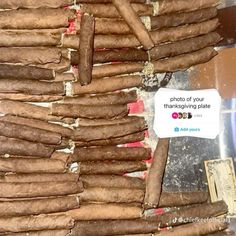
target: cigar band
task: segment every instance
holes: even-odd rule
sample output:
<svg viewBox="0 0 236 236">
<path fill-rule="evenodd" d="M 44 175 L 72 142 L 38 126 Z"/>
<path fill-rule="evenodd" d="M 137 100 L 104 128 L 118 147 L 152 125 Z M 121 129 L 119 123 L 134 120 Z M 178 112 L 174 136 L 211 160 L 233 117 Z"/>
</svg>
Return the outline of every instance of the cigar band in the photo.
<svg viewBox="0 0 236 236">
<path fill-rule="evenodd" d="M 148 16 L 142 16 L 141 19 L 142 23 L 144 24 L 148 31 L 151 31 L 151 18 Z"/>
<path fill-rule="evenodd" d="M 157 16 L 159 13 L 159 3 L 157 0 L 156 2 L 152 2 L 153 8 L 153 16 Z"/>
<path fill-rule="evenodd" d="M 146 62 L 144 66 L 144 68 L 142 72 L 143 74 L 148 75 L 153 75 L 154 73 L 154 67 L 153 63 L 149 62 Z"/>
</svg>

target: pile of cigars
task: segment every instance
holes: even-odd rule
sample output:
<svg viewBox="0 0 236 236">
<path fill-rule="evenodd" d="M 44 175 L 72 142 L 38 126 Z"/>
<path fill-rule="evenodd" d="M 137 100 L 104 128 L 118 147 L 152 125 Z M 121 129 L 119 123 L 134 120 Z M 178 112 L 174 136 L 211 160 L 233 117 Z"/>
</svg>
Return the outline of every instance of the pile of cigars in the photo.
<svg viewBox="0 0 236 236">
<path fill-rule="evenodd" d="M 122 235 L 145 236 L 205 235 L 227 228 L 224 218 L 214 218 L 227 213 L 227 206 L 223 201 L 210 203 L 208 199 L 208 193 L 200 191 L 188 192 L 162 192 L 162 181 L 168 155 L 169 139 L 159 139 L 146 179 L 135 177 L 133 173 L 146 171 L 152 153 L 145 143 L 145 138 L 147 127 L 144 116 L 129 114 L 129 106 L 140 99 L 138 89 L 145 88 L 155 73 L 164 73 L 187 69 L 193 65 L 208 61 L 217 54 L 213 47 L 221 38 L 215 31 L 219 23 L 216 17 L 218 0 L 163 0 L 147 3 L 142 0 L 99 0 L 0 0 L 0 7 L 0 102 L 0 235 L 57 236 L 103 236 Z M 146 215 L 147 209 L 168 208 L 162 215 L 151 214 Z M 157 87 L 163 86 L 157 80 Z"/>
</svg>

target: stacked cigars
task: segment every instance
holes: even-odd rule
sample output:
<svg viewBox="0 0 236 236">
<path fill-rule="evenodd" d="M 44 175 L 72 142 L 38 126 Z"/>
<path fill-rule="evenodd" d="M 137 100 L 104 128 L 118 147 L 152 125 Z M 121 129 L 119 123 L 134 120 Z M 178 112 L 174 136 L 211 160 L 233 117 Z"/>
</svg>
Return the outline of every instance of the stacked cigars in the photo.
<svg viewBox="0 0 236 236">
<path fill-rule="evenodd" d="M 217 218 L 211 221 L 196 221 L 192 219 L 214 217 L 227 213 L 227 207 L 224 202 L 209 203 L 207 192 L 184 192 L 168 193 L 162 191 L 162 181 L 168 154 L 169 139 L 159 140 L 146 181 L 140 178 L 127 176 L 128 173 L 145 171 L 148 167 L 145 161 L 151 158 L 151 151 L 144 142 L 147 127 L 144 117 L 129 114 L 130 103 L 135 103 L 139 98 L 136 88 L 143 87 L 143 75 L 151 75 L 157 72 L 170 72 L 186 69 L 193 65 L 210 60 L 216 53 L 212 47 L 220 40 L 220 36 L 213 32 L 218 25 L 216 5 L 219 1 L 180 1 L 164 0 L 147 4 L 142 0 L 134 0 L 130 3 L 122 0 L 82 0 L 77 2 L 81 9 L 82 17 L 78 19 L 78 13 L 74 8 L 74 0 L 39 1 L 33 0 L 0 0 L 0 27 L 1 31 L 0 44 L 0 156 L 1 187 L 0 198 L 0 235 L 25 235 L 62 236 L 66 235 L 83 236 L 136 235 L 203 235 L 225 229 L 226 223 Z M 158 207 L 171 207 L 170 212 L 155 216 L 144 216 L 143 211 Z M 68 34 L 68 27 L 75 24 L 76 33 Z M 139 142 L 142 146 L 131 147 L 127 144 Z M 162 228 L 173 227 L 170 231 L 162 231 Z M 188 219 L 183 222 L 177 219 Z"/>
</svg>

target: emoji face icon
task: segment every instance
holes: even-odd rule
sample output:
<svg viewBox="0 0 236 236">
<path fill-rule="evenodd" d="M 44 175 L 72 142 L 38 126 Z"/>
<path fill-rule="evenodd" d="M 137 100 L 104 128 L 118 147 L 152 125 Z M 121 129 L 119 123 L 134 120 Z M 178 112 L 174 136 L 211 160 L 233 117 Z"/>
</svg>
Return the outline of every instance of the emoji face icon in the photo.
<svg viewBox="0 0 236 236">
<path fill-rule="evenodd" d="M 172 118 L 174 119 L 178 119 L 178 114 L 179 113 L 175 112 L 173 113 L 172 114 Z"/>
</svg>

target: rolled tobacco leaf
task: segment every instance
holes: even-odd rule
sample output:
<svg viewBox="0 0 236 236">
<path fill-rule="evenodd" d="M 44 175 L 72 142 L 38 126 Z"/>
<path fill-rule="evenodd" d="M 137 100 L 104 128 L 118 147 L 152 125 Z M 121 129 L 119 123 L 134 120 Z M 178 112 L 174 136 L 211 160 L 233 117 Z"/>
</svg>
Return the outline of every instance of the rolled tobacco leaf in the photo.
<svg viewBox="0 0 236 236">
<path fill-rule="evenodd" d="M 126 22 L 134 34 L 142 45 L 143 45 L 144 49 L 148 50 L 155 46 L 147 30 L 139 18 L 135 11 L 132 7 L 130 3 L 124 0 L 114 0 L 112 1 L 116 8 L 119 13 Z"/>
<path fill-rule="evenodd" d="M 128 110 L 127 105 L 100 105 L 102 106 L 89 105 L 71 104 L 53 103 L 52 106 L 52 115 L 66 117 L 71 117 L 76 118 L 80 117 L 84 118 L 95 119 L 103 118 L 107 119 L 112 118 L 120 118 L 125 116 L 128 114 Z"/>
<path fill-rule="evenodd" d="M 168 156 L 169 140 L 170 139 L 159 139 L 156 149 L 155 149 L 153 161 L 149 170 L 146 182 L 146 192 L 145 196 L 144 203 L 145 208 L 155 208 L 158 206 L 160 199 L 162 187 L 162 181 L 165 169 Z"/>
<path fill-rule="evenodd" d="M 63 236 L 68 235 L 70 234 L 70 230 L 68 229 L 69 230 L 63 229 L 65 230 L 61 229 L 63 230 L 45 230 L 35 231 L 31 231 L 19 233 L 13 233 L 3 234 L 6 236 L 26 236 L 24 235 L 33 236 L 48 236 L 52 235 Z"/>
<path fill-rule="evenodd" d="M 145 160 L 150 158 L 151 156 L 151 150 L 147 148 L 141 147 L 133 147 L 127 148 L 129 147 L 123 147 L 109 146 L 107 147 L 101 147 L 81 148 L 75 148 L 74 152 L 71 157 L 71 161 L 76 161 L 80 162 L 85 161 L 92 161 L 113 160 L 120 160 L 120 161 L 124 160 L 128 161 L 141 160 Z"/>
<path fill-rule="evenodd" d="M 33 215 L 46 214 L 53 213 L 62 212 L 77 208 L 79 207 L 79 201 L 78 197 L 74 196 L 66 196 L 64 197 L 50 198 L 38 199 L 28 200 L 24 200 L 8 201 L 0 202 L 0 217 L 7 217 L 22 216 Z"/>
<path fill-rule="evenodd" d="M 93 16 L 87 14 L 83 14 L 81 20 L 80 42 L 79 47 L 79 59 L 80 57 L 79 64 L 79 80 L 81 85 L 86 85 L 91 83 L 92 78 L 93 58 L 94 37 L 95 25 L 95 21 Z"/>
<path fill-rule="evenodd" d="M 119 204 L 92 204 L 90 205 L 84 205 L 82 206 L 78 209 L 67 211 L 67 215 L 71 217 L 75 220 L 79 220 L 84 221 L 89 220 L 93 220 L 120 219 L 135 219 L 140 217 L 142 212 L 142 209 L 138 207 Z"/>
</svg>

